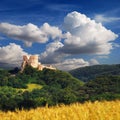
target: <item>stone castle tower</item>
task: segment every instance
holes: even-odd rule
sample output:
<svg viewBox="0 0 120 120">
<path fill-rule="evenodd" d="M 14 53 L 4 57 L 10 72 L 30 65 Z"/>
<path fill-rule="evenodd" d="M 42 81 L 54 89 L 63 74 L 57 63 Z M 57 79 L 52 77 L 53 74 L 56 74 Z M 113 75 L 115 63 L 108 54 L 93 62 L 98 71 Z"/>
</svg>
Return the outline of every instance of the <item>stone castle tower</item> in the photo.
<svg viewBox="0 0 120 120">
<path fill-rule="evenodd" d="M 25 69 L 26 65 L 29 65 L 33 67 L 33 68 L 37 68 L 39 70 L 43 70 L 45 68 L 55 70 L 57 69 L 51 66 L 52 65 L 46 66 L 42 65 L 38 60 L 38 55 L 33 55 L 29 57 L 25 55 L 23 57 L 23 61 L 21 67 L 21 72 Z"/>
</svg>

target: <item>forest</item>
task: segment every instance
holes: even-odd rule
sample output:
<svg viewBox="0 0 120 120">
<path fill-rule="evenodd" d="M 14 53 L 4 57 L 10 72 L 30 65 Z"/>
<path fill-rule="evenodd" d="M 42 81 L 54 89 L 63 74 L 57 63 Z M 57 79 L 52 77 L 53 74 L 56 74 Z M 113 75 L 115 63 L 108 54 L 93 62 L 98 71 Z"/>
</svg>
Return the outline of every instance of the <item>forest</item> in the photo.
<svg viewBox="0 0 120 120">
<path fill-rule="evenodd" d="M 119 71 L 118 69 L 118 74 L 102 74 L 98 75 L 92 79 L 91 79 L 86 82 L 84 82 L 84 80 L 73 77 L 70 73 L 61 71 L 59 70 L 53 70 L 45 69 L 41 71 L 38 71 L 38 70 L 31 67 L 32 66 L 27 66 L 21 74 L 18 68 L 17 68 L 10 70 L 8 70 L 0 69 L 0 110 L 7 111 L 7 110 L 11 110 L 13 111 L 17 109 L 28 109 L 35 108 L 41 106 L 47 106 L 45 105 L 52 106 L 62 104 L 69 104 L 77 102 L 83 103 L 87 101 L 89 101 L 93 102 L 97 100 L 101 101 L 108 100 L 108 101 L 120 99 L 120 76 Z M 32 88 L 32 87 L 32 85 L 38 86 Z M 31 87 L 31 89 L 28 88 L 28 86 Z"/>
</svg>

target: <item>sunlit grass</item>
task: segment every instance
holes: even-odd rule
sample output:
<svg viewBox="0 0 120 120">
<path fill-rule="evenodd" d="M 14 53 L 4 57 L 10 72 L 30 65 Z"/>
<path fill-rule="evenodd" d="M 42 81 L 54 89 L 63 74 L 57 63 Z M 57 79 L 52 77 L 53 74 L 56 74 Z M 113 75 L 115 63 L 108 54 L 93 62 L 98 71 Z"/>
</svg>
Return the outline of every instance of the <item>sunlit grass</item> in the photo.
<svg viewBox="0 0 120 120">
<path fill-rule="evenodd" d="M 41 89 L 42 87 L 42 85 L 30 83 L 28 85 L 27 83 L 27 88 L 25 89 L 22 88 L 20 89 L 17 90 L 28 91 L 32 91 L 34 89 Z"/>
</svg>

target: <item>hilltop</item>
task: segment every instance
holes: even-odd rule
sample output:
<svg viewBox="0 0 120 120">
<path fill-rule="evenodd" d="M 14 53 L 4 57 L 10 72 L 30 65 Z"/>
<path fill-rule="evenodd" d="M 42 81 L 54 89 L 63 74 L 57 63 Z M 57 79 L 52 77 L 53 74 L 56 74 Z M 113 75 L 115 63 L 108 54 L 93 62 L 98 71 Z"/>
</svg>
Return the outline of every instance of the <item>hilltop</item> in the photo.
<svg viewBox="0 0 120 120">
<path fill-rule="evenodd" d="M 0 70 L 0 97 L 0 109 L 4 110 L 8 109 L 13 110 L 16 108 L 23 108 L 21 107 L 27 108 L 27 109 L 32 107 L 43 106 L 47 104 L 50 105 L 55 105 L 61 103 L 69 104 L 69 103 L 77 101 L 77 93 L 76 95 L 77 89 L 78 89 L 84 84 L 83 82 L 75 78 L 69 74 L 69 73 L 57 70 L 44 69 L 41 71 L 37 70 L 37 69 L 30 66 L 26 66 L 23 72 L 21 74 L 18 69 L 10 70 Z M 32 86 L 32 90 L 31 88 Z"/>
<path fill-rule="evenodd" d="M 90 66 L 79 68 L 69 71 L 70 74 L 79 79 L 85 82 L 89 81 L 90 80 L 94 79 L 99 76 L 106 75 L 120 75 L 120 64 L 116 64 L 114 65 L 98 65 Z"/>
</svg>

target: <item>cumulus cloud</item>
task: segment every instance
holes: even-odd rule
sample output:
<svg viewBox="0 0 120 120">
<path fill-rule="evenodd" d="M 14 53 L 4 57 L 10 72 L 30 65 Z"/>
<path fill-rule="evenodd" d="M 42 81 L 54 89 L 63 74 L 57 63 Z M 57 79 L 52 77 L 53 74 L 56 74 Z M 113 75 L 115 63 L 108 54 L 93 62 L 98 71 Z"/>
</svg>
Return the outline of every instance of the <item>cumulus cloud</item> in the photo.
<svg viewBox="0 0 120 120">
<path fill-rule="evenodd" d="M 47 23 L 44 23 L 43 26 L 39 27 L 38 27 L 35 25 L 31 23 L 30 23 L 26 25 L 21 26 L 17 25 L 15 25 L 7 23 L 0 23 L 0 32 L 9 37 L 16 40 L 22 40 L 26 46 L 31 46 L 33 42 L 44 43 L 45 43 L 50 39 L 48 38 L 57 39 L 61 36 L 62 32 L 58 27 L 51 26 Z"/>
<path fill-rule="evenodd" d="M 73 13 L 69 13 L 64 19 L 64 23 L 63 25 L 66 32 L 62 35 L 63 41 L 63 43 L 59 41 L 60 42 L 54 42 L 47 45 L 46 50 L 45 52 L 41 54 L 41 60 L 46 63 L 50 63 L 56 66 L 58 69 L 67 70 L 73 69 L 77 67 L 81 67 L 86 66 L 99 64 L 99 63 L 96 59 L 92 59 L 88 61 L 83 60 L 85 59 L 79 58 L 81 59 L 75 59 L 77 58 L 72 59 L 72 56 L 75 54 L 91 54 L 104 55 L 108 55 L 113 48 L 114 46 L 114 44 L 112 43 L 118 36 L 110 30 L 107 30 L 102 24 L 98 23 L 97 23 L 93 20 L 92 20 L 85 15 L 77 12 L 71 12 Z M 65 59 L 66 57 L 67 56 L 71 57 L 71 59 Z"/>
<path fill-rule="evenodd" d="M 94 58 L 89 60 L 90 61 L 87 61 L 81 58 L 68 58 L 70 59 L 66 59 L 58 63 L 52 65 L 54 66 L 58 69 L 62 70 L 67 71 L 78 68 L 88 66 L 94 65 L 98 65 L 100 63 L 95 59 Z"/>
<path fill-rule="evenodd" d="M 4 65 L 3 66 L 6 64 L 7 65 L 16 66 L 20 66 L 22 62 L 23 55 L 29 55 L 20 47 L 22 46 L 17 45 L 14 43 L 10 43 L 9 45 L 2 47 L 0 47 L 0 63 Z"/>
<path fill-rule="evenodd" d="M 57 27 L 51 26 L 47 23 L 44 23 L 42 27 L 40 28 L 42 32 L 43 31 L 48 37 L 51 37 L 53 39 L 61 39 L 62 35 L 62 31 Z"/>
<path fill-rule="evenodd" d="M 81 67 L 89 66 L 89 62 L 84 60 L 85 59 L 81 59 L 71 58 L 72 59 L 67 59 L 59 63 L 53 65 L 55 66 L 59 69 L 61 70 L 68 71 L 76 68 Z"/>
<path fill-rule="evenodd" d="M 91 20 L 90 18 L 85 15 L 75 11 L 68 14 L 67 15 L 64 19 L 63 27 L 64 29 L 63 31 L 58 28 L 59 27 L 49 25 L 48 23 L 44 23 L 43 25 L 39 27 L 31 23 L 22 26 L 18 25 L 15 25 L 7 23 L 0 23 L 0 34 L 16 40 L 20 40 L 23 41 L 26 46 L 31 46 L 33 42 L 40 43 L 46 43 L 49 41 L 49 44 L 44 44 L 46 45 L 46 49 L 42 54 L 41 52 L 39 56 L 40 58 L 40 62 L 44 64 L 51 64 L 56 65 L 58 69 L 67 70 L 73 69 L 77 67 L 80 67 L 98 64 L 100 63 L 95 59 L 91 59 L 90 61 L 85 61 L 85 60 L 81 58 L 75 59 L 77 58 L 73 58 L 75 54 L 79 54 L 79 57 L 82 53 L 83 55 L 88 54 L 90 54 L 102 56 L 106 56 L 110 53 L 113 48 L 119 46 L 116 44 L 115 46 L 114 41 L 118 36 L 118 35 L 104 27 L 101 23 L 97 23 L 95 20 Z M 3 56 L 3 58 L 0 58 L 0 62 L 4 61 L 5 62 L 13 63 L 13 61 L 17 61 L 21 59 L 22 59 L 22 55 L 27 54 L 20 46 L 13 43 L 9 45 L 4 47 L 0 47 L 0 56 Z M 52 38 L 52 42 L 50 41 Z M 68 58 L 69 55 L 69 60 Z"/>
<path fill-rule="evenodd" d="M 61 48 L 62 46 L 63 48 L 63 44 L 59 41 L 55 41 L 55 42 L 50 43 L 46 46 L 46 50 L 42 53 L 40 55 L 40 60 L 41 62 L 46 64 L 57 63 L 61 61 L 62 58 L 63 60 L 63 57 L 67 56 L 64 54 L 58 54 L 60 53 L 56 51 Z"/>
<path fill-rule="evenodd" d="M 109 54 L 111 49 L 113 48 L 112 44 L 111 42 L 115 40 L 118 36 L 113 32 L 112 31 L 105 28 L 101 23 L 97 23 L 93 20 L 92 20 L 85 15 L 77 12 L 71 12 L 73 13 L 69 13 L 64 19 L 64 29 L 68 32 L 64 41 L 64 46 L 58 50 L 64 53 L 73 54 L 105 54 Z"/>
<path fill-rule="evenodd" d="M 89 64 L 90 65 L 98 65 L 100 63 L 95 59 L 90 59 Z"/>
</svg>

